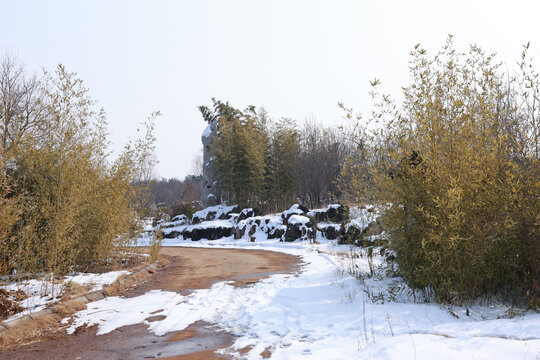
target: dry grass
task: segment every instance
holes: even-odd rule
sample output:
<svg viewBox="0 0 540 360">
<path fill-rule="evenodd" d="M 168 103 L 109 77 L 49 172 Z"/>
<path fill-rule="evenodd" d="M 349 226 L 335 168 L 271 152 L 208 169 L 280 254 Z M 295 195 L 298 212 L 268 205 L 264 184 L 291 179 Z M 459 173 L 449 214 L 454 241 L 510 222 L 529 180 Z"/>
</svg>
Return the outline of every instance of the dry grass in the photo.
<svg viewBox="0 0 540 360">
<path fill-rule="evenodd" d="M 8 347 L 25 345 L 40 341 L 42 339 L 47 337 L 51 338 L 56 334 L 63 330 L 64 326 L 60 324 L 61 317 L 56 314 L 51 314 L 35 320 L 31 320 L 26 322 L 22 325 L 15 328 L 5 333 L 0 336 L 0 350 Z"/>
<path fill-rule="evenodd" d="M 13 315 L 23 311 L 23 308 L 15 301 L 10 298 L 15 298 L 15 300 L 23 299 L 27 295 L 20 290 L 18 291 L 9 291 L 0 288 L 0 320 L 6 319 Z"/>
<path fill-rule="evenodd" d="M 50 308 L 53 313 L 40 316 L 36 319 L 29 319 L 21 324 L 8 331 L 0 336 L 0 349 L 15 346 L 25 345 L 40 341 L 45 338 L 52 338 L 59 334 L 64 334 L 65 325 L 60 323 L 62 319 L 72 315 L 76 312 L 86 308 L 86 304 L 79 300 L 72 300 L 73 294 L 66 296 L 61 301 Z M 85 287 L 79 286 L 74 293 L 80 293 Z"/>
<path fill-rule="evenodd" d="M 58 304 L 57 304 L 51 308 L 54 313 L 60 315 L 62 318 L 70 316 L 76 312 L 86 309 L 86 305 L 83 301 L 77 300 L 63 300 Z"/>
<path fill-rule="evenodd" d="M 67 301 L 68 300 L 75 299 L 90 292 L 92 290 L 93 286 L 94 285 L 81 285 L 77 283 L 73 282 L 71 282 L 68 286 L 67 290 L 64 293 L 62 299 Z"/>
</svg>

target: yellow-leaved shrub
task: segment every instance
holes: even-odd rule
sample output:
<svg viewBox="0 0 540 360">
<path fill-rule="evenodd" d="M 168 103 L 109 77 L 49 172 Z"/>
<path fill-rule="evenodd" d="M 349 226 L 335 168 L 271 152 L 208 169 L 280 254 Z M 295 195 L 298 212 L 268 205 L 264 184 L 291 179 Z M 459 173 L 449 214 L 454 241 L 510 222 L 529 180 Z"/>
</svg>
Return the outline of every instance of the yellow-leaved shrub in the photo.
<svg viewBox="0 0 540 360">
<path fill-rule="evenodd" d="M 530 306 L 537 306 L 540 256 L 540 171 L 538 145 L 540 112 L 538 106 L 540 88 L 537 76 L 527 62 L 527 49 L 523 52 L 520 75 L 512 76 L 504 73 L 494 57 L 473 45 L 467 54 L 455 51 L 451 36 L 443 49 L 432 58 L 418 45 L 411 54 L 411 84 L 405 88 L 403 105 L 399 107 L 387 97 L 375 94 L 380 106 L 375 119 L 383 119 L 384 128 L 377 135 L 367 139 L 374 154 L 369 171 L 374 181 L 371 187 L 379 200 L 389 205 L 384 217 L 401 273 L 412 287 L 427 292 L 442 302 L 464 302 L 484 295 L 504 294 L 518 300 L 529 294 Z"/>
<path fill-rule="evenodd" d="M 60 65 L 54 74 L 46 74 L 40 82 L 41 89 L 38 101 L 42 110 L 42 116 L 33 128 L 12 144 L 10 153 L 0 152 L 0 222 L 0 239 L 2 243 L 0 258 L 0 275 L 16 272 L 24 276 L 40 273 L 60 273 L 73 270 L 84 270 L 91 266 L 109 264 L 115 257 L 122 256 L 122 247 L 132 239 L 137 225 L 137 200 L 143 198 L 139 193 L 145 189 L 134 185 L 144 164 L 151 155 L 155 138 L 152 134 L 153 124 L 151 118 L 144 138 L 129 144 L 114 163 L 109 161 L 106 121 L 104 111 L 94 111 L 94 103 L 80 79 Z"/>
</svg>

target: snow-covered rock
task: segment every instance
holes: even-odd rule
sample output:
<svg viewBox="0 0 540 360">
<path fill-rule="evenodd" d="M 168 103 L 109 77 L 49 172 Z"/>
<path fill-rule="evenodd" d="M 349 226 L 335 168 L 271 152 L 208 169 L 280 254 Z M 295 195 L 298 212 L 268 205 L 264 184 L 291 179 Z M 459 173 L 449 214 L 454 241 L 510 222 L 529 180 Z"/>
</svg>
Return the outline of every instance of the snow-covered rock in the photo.
<svg viewBox="0 0 540 360">
<path fill-rule="evenodd" d="M 163 235 L 165 239 L 173 239 L 181 237 L 184 239 L 189 239 L 193 241 L 197 241 L 202 239 L 213 240 L 231 236 L 234 234 L 235 228 L 234 224 L 229 220 L 212 220 L 190 225 L 185 225 L 166 228 L 163 231 Z"/>
<path fill-rule="evenodd" d="M 237 231 L 235 234 L 235 239 L 240 239 L 245 238 L 254 241 L 258 240 L 277 239 L 281 238 L 285 233 L 286 228 L 282 223 L 280 217 L 275 215 L 267 215 L 265 216 L 260 216 L 252 217 L 239 221 L 237 227 Z"/>
<path fill-rule="evenodd" d="M 317 226 L 317 230 L 321 232 L 321 233 L 326 239 L 330 240 L 334 240 L 341 236 L 344 232 L 344 228 L 343 224 L 323 223 L 318 223 Z"/>
<path fill-rule="evenodd" d="M 308 212 L 308 216 L 316 222 L 323 222 L 342 223 L 346 222 L 349 218 L 349 209 L 347 206 L 339 204 L 330 204 L 327 208 L 323 209 L 315 209 Z"/>
<path fill-rule="evenodd" d="M 294 204 L 287 210 L 281 213 L 281 215 L 282 221 L 284 225 L 287 225 L 289 218 L 294 215 L 298 215 L 307 216 L 309 209 L 304 206 L 300 204 Z"/>
<path fill-rule="evenodd" d="M 239 213 L 241 210 L 238 205 L 233 205 L 229 206 L 222 204 L 218 205 L 205 208 L 194 213 L 192 217 L 192 224 L 197 224 L 204 221 L 209 221 L 217 219 L 223 220 L 224 219 L 228 219 L 230 214 L 235 213 Z"/>
<path fill-rule="evenodd" d="M 174 217 L 171 222 L 165 222 L 161 224 L 162 229 L 163 228 L 170 228 L 184 225 L 188 225 L 190 221 L 189 220 L 186 215 L 181 214 Z"/>
<path fill-rule="evenodd" d="M 237 222 L 244 220 L 248 218 L 252 218 L 253 217 L 262 215 L 260 209 L 256 208 L 244 208 L 246 209 L 242 209 L 242 210 L 236 219 Z"/>
<path fill-rule="evenodd" d="M 313 228 L 313 224 L 310 219 L 306 216 L 298 215 L 290 215 L 287 222 L 286 229 L 285 233 L 282 238 L 284 242 L 292 242 L 298 240 L 304 240 L 315 241 L 316 229 Z"/>
<path fill-rule="evenodd" d="M 176 215 L 172 220 L 173 222 L 178 221 L 182 221 L 186 222 L 189 221 L 189 220 L 186 215 L 182 214 L 178 215 Z"/>
</svg>

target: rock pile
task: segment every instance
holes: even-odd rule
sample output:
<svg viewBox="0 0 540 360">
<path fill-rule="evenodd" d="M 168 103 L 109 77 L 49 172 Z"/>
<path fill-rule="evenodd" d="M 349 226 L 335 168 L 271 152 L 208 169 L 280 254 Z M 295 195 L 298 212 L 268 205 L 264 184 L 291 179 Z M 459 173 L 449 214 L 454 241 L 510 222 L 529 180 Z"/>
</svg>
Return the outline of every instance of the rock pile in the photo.
<svg viewBox="0 0 540 360">
<path fill-rule="evenodd" d="M 258 209 L 248 208 L 242 209 L 236 205 L 230 206 L 220 205 L 209 207 L 194 214 L 191 221 L 184 216 L 176 216 L 172 222 L 162 225 L 164 237 L 190 239 L 194 241 L 203 239 L 214 240 L 229 237 L 254 241 L 258 239 L 279 239 L 286 242 L 301 241 L 308 241 L 315 242 L 319 239 L 336 240 L 341 244 L 352 244 L 360 246 L 377 246 L 382 245 L 379 235 L 382 231 L 382 226 L 373 209 L 360 209 L 360 216 L 349 221 L 349 207 L 341 205 L 330 205 L 324 209 L 310 210 L 300 204 L 295 204 L 289 209 L 280 214 L 270 215 L 262 215 Z"/>
</svg>

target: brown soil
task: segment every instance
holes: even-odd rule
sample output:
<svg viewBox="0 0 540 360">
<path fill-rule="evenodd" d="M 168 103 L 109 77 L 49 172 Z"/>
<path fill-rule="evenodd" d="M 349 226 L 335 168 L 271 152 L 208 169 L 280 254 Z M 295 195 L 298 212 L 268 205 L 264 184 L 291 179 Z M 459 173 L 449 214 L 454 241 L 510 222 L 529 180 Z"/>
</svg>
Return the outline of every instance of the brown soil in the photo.
<svg viewBox="0 0 540 360">
<path fill-rule="evenodd" d="M 96 335 L 97 328 L 79 328 L 73 336 L 58 332 L 53 338 L 36 343 L 0 351 L 0 359 L 26 359 L 30 360 L 47 359 L 112 359 L 167 359 L 171 360 L 196 359 L 223 359 L 214 353 L 217 349 L 229 347 L 235 339 L 232 335 L 222 332 L 205 323 L 197 322 L 184 330 L 157 337 L 149 332 L 144 324 L 125 326 L 105 335 Z M 216 249 L 167 247 L 162 249 L 162 256 L 170 262 L 147 282 L 123 292 L 123 296 L 132 297 L 143 294 L 150 290 L 159 289 L 185 294 L 194 289 L 208 288 L 216 282 L 229 280 L 234 282 L 234 286 L 247 286 L 276 273 L 291 273 L 297 270 L 300 261 L 297 257 L 280 253 L 256 250 Z M 162 319 L 158 316 L 151 316 L 148 321 L 157 321 Z"/>
<path fill-rule="evenodd" d="M 147 247 L 141 247 L 137 248 L 122 248 L 128 253 L 132 253 L 131 257 L 122 252 L 116 255 L 106 263 L 92 263 L 79 266 L 73 269 L 75 271 L 93 273 L 98 273 L 112 271 L 131 269 L 142 265 L 144 266 L 147 262 L 147 257 L 142 254 L 148 253 Z"/>
</svg>

